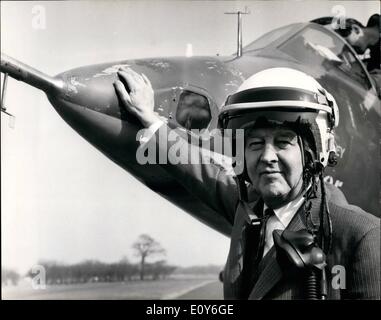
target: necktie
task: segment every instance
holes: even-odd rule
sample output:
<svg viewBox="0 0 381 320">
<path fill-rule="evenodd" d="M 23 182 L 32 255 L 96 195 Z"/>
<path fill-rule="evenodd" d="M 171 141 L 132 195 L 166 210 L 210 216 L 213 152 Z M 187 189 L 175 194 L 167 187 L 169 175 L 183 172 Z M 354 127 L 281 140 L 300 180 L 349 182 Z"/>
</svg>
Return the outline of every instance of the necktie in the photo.
<svg viewBox="0 0 381 320">
<path fill-rule="evenodd" d="M 259 235 L 259 240 L 257 252 L 255 262 L 255 267 L 259 267 L 258 266 L 263 256 L 266 238 L 266 233 L 267 223 L 270 217 L 275 214 L 273 210 L 271 208 L 267 208 L 264 213 L 263 217 L 261 219 L 261 227 Z"/>
</svg>

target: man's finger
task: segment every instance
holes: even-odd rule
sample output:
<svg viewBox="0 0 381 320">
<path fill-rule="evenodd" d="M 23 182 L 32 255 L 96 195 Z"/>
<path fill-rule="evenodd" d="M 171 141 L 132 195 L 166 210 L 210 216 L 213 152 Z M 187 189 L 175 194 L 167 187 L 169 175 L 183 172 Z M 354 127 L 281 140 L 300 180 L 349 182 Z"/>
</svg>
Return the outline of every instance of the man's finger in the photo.
<svg viewBox="0 0 381 320">
<path fill-rule="evenodd" d="M 152 88 L 151 82 L 150 81 L 146 76 L 146 75 L 142 73 L 141 75 L 144 81 L 148 86 Z"/>
<path fill-rule="evenodd" d="M 130 67 L 126 68 L 125 68 L 124 72 L 125 71 L 129 73 L 133 76 L 137 78 L 141 77 L 140 76 L 139 74 Z"/>
<path fill-rule="evenodd" d="M 126 73 L 128 75 L 133 79 L 134 79 L 137 84 L 145 83 L 144 82 L 144 81 L 141 76 L 141 75 L 134 71 L 133 69 L 129 68 L 123 68 L 122 71 Z"/>
<path fill-rule="evenodd" d="M 124 85 L 121 81 L 117 80 L 118 81 L 114 82 L 114 86 L 116 90 L 116 92 L 118 96 L 122 102 L 129 106 L 133 106 L 132 105 L 131 99 Z"/>
<path fill-rule="evenodd" d="M 132 74 L 126 71 L 118 71 L 117 74 L 119 77 L 122 83 L 124 83 L 125 86 L 128 93 L 129 93 L 132 91 L 136 91 L 137 85 L 138 82 Z"/>
</svg>

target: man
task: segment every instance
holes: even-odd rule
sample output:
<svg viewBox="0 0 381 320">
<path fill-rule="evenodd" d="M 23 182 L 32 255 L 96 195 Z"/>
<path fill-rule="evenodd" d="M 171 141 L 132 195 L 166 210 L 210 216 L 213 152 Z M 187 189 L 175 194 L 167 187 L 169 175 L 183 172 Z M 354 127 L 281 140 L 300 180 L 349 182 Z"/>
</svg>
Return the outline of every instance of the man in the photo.
<svg viewBox="0 0 381 320">
<path fill-rule="evenodd" d="M 220 114 L 220 128 L 225 129 L 245 129 L 245 148 L 244 157 L 236 160 L 245 162 L 233 176 L 230 169 L 215 161 L 185 164 L 168 164 L 163 167 L 190 191 L 210 206 L 232 225 L 231 243 L 224 274 L 224 298 L 229 299 L 316 299 L 326 297 L 330 299 L 380 299 L 380 220 L 355 206 L 350 206 L 340 199 L 337 191 L 328 189 L 323 182 L 323 170 L 326 165 L 333 162 L 334 140 L 333 129 L 338 123 L 338 111 L 334 98 L 311 77 L 299 71 L 287 68 L 272 68 L 260 72 L 248 78 L 234 95 L 230 96 Z M 154 114 L 153 92 L 149 80 L 126 68 L 118 73 L 121 81 L 115 83 L 116 91 L 124 107 L 140 121 L 154 136 L 146 143 L 155 143 L 161 151 L 170 153 L 173 139 L 168 139 L 170 129 Z M 178 137 L 179 153 L 188 152 L 186 141 Z M 256 193 L 256 202 L 250 202 L 251 193 Z M 202 159 L 203 153 L 199 147 L 191 152 L 198 152 Z"/>
<path fill-rule="evenodd" d="M 331 27 L 336 32 L 346 39 L 349 44 L 351 45 L 358 54 L 363 55 L 368 48 L 370 57 L 364 60 L 365 63 L 369 72 L 376 72 L 381 69 L 380 64 L 380 14 L 373 14 L 368 20 L 366 28 L 359 21 L 349 18 L 345 19 L 345 26 L 340 26 L 340 18 L 337 24 L 333 25 L 333 17 L 324 17 L 315 19 L 310 22 L 312 22 Z"/>
</svg>

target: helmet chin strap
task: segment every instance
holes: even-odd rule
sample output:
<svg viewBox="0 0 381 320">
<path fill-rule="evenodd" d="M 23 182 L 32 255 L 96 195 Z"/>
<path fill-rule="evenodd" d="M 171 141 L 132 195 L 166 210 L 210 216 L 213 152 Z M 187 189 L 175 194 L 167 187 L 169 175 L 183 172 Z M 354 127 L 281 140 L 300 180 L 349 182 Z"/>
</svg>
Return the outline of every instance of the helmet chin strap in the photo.
<svg viewBox="0 0 381 320">
<path fill-rule="evenodd" d="M 306 164 L 305 161 L 304 149 L 302 140 L 300 135 L 298 133 L 297 138 L 298 144 L 300 148 L 301 153 L 302 163 L 303 168 L 304 168 Z"/>
<path fill-rule="evenodd" d="M 306 192 L 308 188 L 305 188 L 304 183 L 305 182 L 302 182 L 302 186 L 300 190 L 297 195 L 296 194 L 294 198 L 298 197 L 298 196 L 302 195 L 303 195 L 303 197 Z M 298 180 L 291 189 L 292 190 L 288 193 L 291 193 L 291 191 L 296 189 L 300 183 L 302 181 L 303 181 L 303 171 L 300 175 L 300 176 Z"/>
</svg>

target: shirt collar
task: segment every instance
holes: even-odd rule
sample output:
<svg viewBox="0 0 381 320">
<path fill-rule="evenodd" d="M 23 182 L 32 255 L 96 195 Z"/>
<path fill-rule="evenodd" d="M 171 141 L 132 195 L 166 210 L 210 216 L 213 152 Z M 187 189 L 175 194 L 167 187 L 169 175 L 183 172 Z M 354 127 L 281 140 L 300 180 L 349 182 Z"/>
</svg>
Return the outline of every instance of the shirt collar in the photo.
<svg viewBox="0 0 381 320">
<path fill-rule="evenodd" d="M 290 222 L 305 200 L 303 196 L 304 195 L 303 193 L 290 202 L 283 206 L 277 209 L 273 209 L 274 212 L 276 216 L 281 223 L 286 228 Z M 264 202 L 263 212 L 269 207 Z"/>
</svg>

